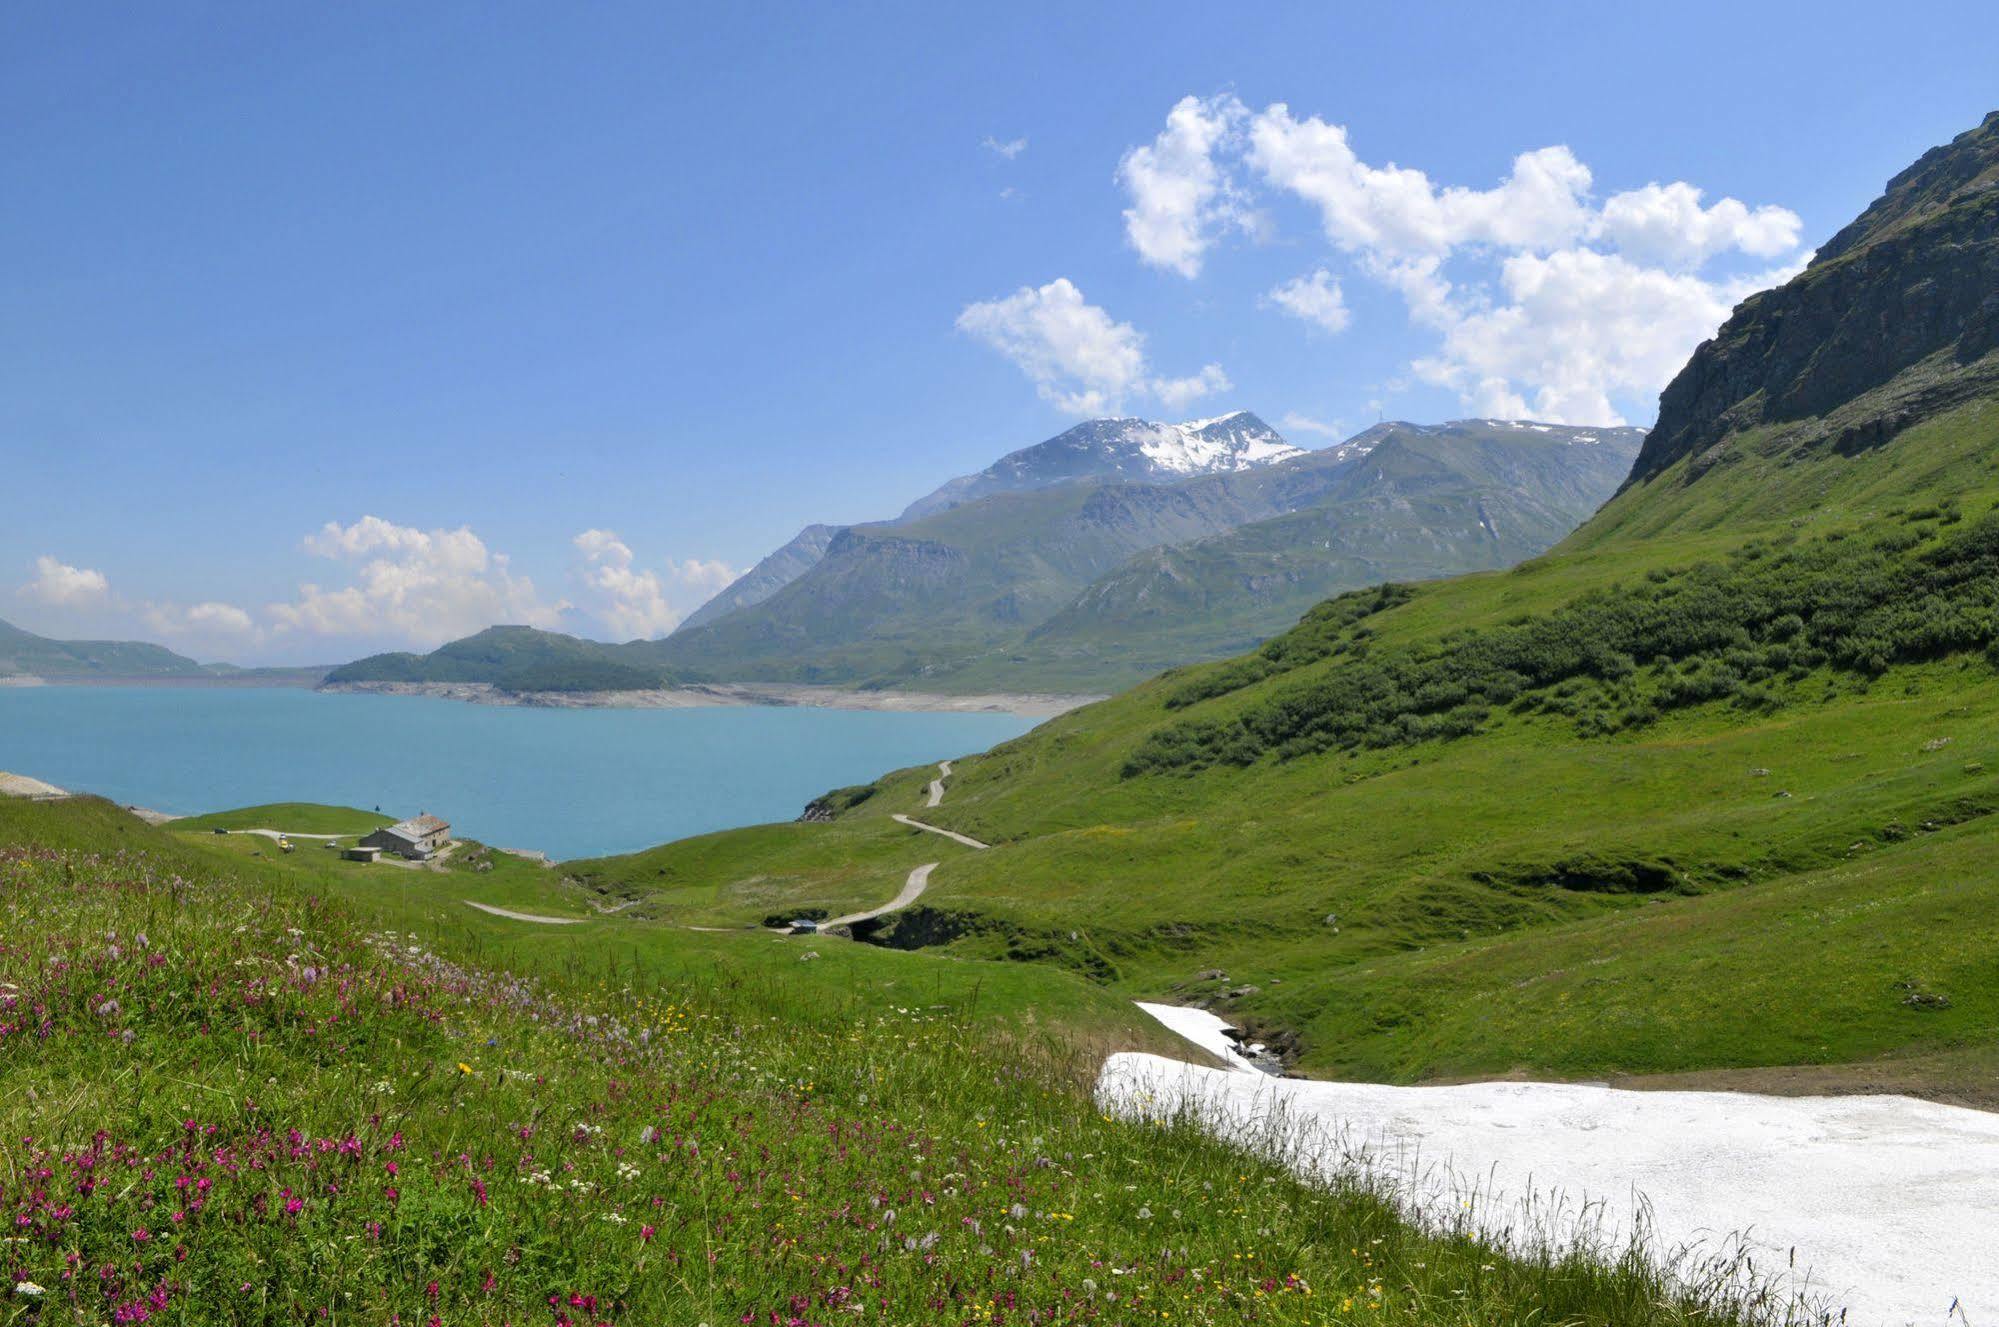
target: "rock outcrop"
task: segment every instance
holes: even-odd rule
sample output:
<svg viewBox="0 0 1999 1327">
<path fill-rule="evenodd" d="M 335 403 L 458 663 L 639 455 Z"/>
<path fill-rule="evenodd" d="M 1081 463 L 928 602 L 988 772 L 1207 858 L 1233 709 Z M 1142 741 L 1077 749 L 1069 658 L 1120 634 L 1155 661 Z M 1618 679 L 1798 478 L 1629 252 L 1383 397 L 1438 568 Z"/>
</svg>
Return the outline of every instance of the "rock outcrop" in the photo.
<svg viewBox="0 0 1999 1327">
<path fill-rule="evenodd" d="M 1851 452 L 1881 445 L 1911 425 L 1978 395 L 1999 391 L 1999 124 L 1997 111 L 1977 128 L 1930 152 L 1891 180 L 1883 196 L 1833 238 L 1796 279 L 1746 300 L 1663 392 L 1658 423 L 1643 446 L 1626 487 L 1651 481 L 1683 459 L 1692 480 L 1727 458 L 1731 440 L 1752 430 L 1767 431 L 1756 445 L 1789 451 L 1825 447 Z"/>
</svg>

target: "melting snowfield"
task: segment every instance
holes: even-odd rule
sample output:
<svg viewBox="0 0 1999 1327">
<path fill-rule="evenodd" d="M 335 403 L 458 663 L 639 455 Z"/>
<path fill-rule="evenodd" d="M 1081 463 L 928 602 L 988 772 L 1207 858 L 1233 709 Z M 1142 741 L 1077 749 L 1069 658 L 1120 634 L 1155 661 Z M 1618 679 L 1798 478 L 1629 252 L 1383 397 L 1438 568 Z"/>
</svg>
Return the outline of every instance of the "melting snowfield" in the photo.
<svg viewBox="0 0 1999 1327">
<path fill-rule="evenodd" d="M 1152 1055 L 1125 1052 L 1106 1061 L 1097 1090 L 1104 1109 L 1141 1119 L 1190 1112 L 1211 1132 L 1281 1155 L 1301 1174 L 1362 1173 L 1394 1194 L 1417 1219 L 1443 1227 L 1462 1221 L 1512 1248 L 1586 1241 L 1619 1250 L 1638 1232 L 1654 1255 L 1690 1271 L 1713 1260 L 1733 1264 L 1743 1284 L 1770 1284 L 1781 1297 L 1846 1312 L 1849 1324 L 1985 1324 L 1999 1318 L 1999 1115 L 1894 1096 L 1784 1098 L 1721 1092 L 1639 1092 L 1570 1084 L 1504 1083 L 1414 1087 L 1277 1079 L 1242 1069 L 1204 1069 Z M 1194 1009 L 1161 1019 L 1199 1044 L 1218 1039 L 1221 1021 Z"/>
</svg>

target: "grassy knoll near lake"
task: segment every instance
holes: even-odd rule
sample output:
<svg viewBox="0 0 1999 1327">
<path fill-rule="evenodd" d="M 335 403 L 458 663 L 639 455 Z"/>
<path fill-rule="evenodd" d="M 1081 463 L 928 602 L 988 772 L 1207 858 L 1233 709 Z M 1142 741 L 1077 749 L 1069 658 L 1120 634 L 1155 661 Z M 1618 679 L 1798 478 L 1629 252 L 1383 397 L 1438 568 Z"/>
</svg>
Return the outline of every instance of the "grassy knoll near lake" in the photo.
<svg viewBox="0 0 1999 1327">
<path fill-rule="evenodd" d="M 178 819 L 172 825 L 177 832 L 211 832 L 218 829 L 227 830 L 267 829 L 296 834 L 363 835 L 396 822 L 396 817 L 352 808 L 308 803 L 275 803 L 230 810 Z"/>
<path fill-rule="evenodd" d="M 1696 1305 L 1633 1261 L 1569 1255 L 1512 1259 L 1461 1235 L 1416 1232 L 1374 1195 L 1348 1187 L 1314 1188 L 1187 1129 L 1114 1123 L 1100 1116 L 1065 1061 L 1074 1044 L 951 1002 L 801 981 L 712 980 L 590 950 L 588 930 L 645 932 L 643 924 L 597 922 L 504 950 L 475 915 L 432 929 L 429 907 L 384 889 L 326 891 L 320 866 L 238 859 L 86 801 L 0 807 L 0 1129 L 11 1164 L 0 1175 L 17 1318 L 238 1323 L 293 1321 L 840 1322 L 855 1312 L 886 1322 L 1539 1322 L 1547 1319 L 1688 1324 L 1736 1321 L 1724 1304 Z M 753 938 L 800 974 L 842 963 L 952 978 L 987 966 L 851 947 L 807 964 L 790 941 Z M 1012 979 L 1047 984 L 1060 974 L 1016 965 Z"/>
</svg>

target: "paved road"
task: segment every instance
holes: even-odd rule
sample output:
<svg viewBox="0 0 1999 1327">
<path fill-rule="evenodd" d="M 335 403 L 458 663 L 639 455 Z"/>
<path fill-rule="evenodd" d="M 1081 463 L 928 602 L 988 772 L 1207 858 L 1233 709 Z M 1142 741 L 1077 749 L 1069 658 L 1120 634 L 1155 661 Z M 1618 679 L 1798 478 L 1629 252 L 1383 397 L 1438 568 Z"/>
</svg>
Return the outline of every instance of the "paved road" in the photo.
<svg viewBox="0 0 1999 1327">
<path fill-rule="evenodd" d="M 491 915 L 523 922 L 553 925 L 580 924 L 590 919 L 584 918 L 556 917 L 519 912 L 471 900 L 462 900 L 466 905 Z"/>
<path fill-rule="evenodd" d="M 227 831 L 233 834 L 250 834 L 264 837 L 274 841 L 283 838 L 322 841 L 333 841 L 346 838 L 357 838 L 362 836 L 347 834 L 339 835 L 298 833 L 262 828 L 247 828 Z"/>
</svg>

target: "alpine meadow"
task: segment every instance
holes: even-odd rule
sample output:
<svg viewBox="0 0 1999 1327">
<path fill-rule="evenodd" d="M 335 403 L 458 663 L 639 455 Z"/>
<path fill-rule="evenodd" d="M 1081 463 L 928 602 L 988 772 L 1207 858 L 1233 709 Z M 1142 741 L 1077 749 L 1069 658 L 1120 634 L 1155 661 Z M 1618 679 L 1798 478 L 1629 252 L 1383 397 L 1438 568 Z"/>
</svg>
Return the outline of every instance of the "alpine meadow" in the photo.
<svg viewBox="0 0 1999 1327">
<path fill-rule="evenodd" d="M 146 211 L 124 190 L 248 206 L 225 256 L 176 202 L 135 238 L 151 258 L 262 297 L 295 288 L 325 328 L 246 296 L 231 345 L 107 336 L 98 367 L 120 411 L 237 419 L 245 451 L 167 461 L 129 445 L 128 472 L 80 487 L 61 438 L 140 425 L 34 396 L 0 430 L 24 488 L 1 503 L 33 574 L 0 621 L 0 1325 L 370 1323 L 373 1327 L 1981 1327 L 1999 1313 L 1999 111 L 1928 150 L 1884 119 L 1907 166 L 1813 249 L 1810 224 L 1646 172 L 1693 170 L 1580 149 L 1622 137 L 1667 163 L 1714 152 L 1689 140 L 1652 144 L 1593 70 L 1657 41 L 1647 96 L 1718 97 L 1748 75 L 1670 88 L 1692 18 L 1610 18 L 1560 51 L 1603 126 L 1492 16 L 1243 15 L 1112 43 L 1096 9 L 1026 18 L 890 13 L 198 15 L 175 5 L 130 32 L 16 20 L 104 122 L 61 121 L 53 71 L 16 95 L 33 152 L 23 187 L 84 186 L 78 165 L 51 165 L 63 143 L 104 164 L 133 225 Z M 1414 102 L 1469 84 L 1575 126 L 1487 190 L 1444 184 L 1403 161 L 1447 146 L 1479 117 L 1409 104 L 1350 130 L 1319 118 L 1307 71 L 1341 50 L 1361 96 Z M 307 730 L 200 733 L 191 691 L 275 688 L 361 730 L 334 767 Z M 626 711 L 716 711 L 704 728 L 644 715 L 660 746 L 686 745 L 675 777 L 575 733 Z M 1991 17 L 1958 16 L 1963 48 L 1896 94 L 1934 108 L 1990 75 Z M 786 789 L 837 771 L 794 819 L 752 825 L 720 799 L 720 761 Z M 304 570 L 269 570 L 271 508 L 319 498 L 370 507 L 288 536 Z M 1742 172 L 1850 149 L 1739 119 Z M 181 706 L 187 750 L 145 763 L 109 715 Z M 1004 416 L 919 347 L 933 328 L 1024 402 Z M 233 759 L 289 770 L 250 806 L 202 790 Z M 1004 291 L 1022 245 L 1110 251 Z M 12 225 L 65 256 L 67 204 L 35 197 Z M 533 801 L 592 848 L 577 857 L 492 805 Z M 50 265 L 21 306 L 95 299 L 81 269 Z M 445 759 L 467 776 L 416 801 L 390 775 Z M 1297 106 L 1249 104 L 1254 66 L 1285 70 Z M 1222 90 L 1154 105 L 1192 67 Z M 1776 117 L 1798 80 L 1774 72 L 1755 113 Z M 698 191 L 633 178 L 681 157 Z M 1898 68 L 1914 17 L 1876 16 Z M 1778 40 L 1771 15 L 1740 18 L 1745 45 Z M 676 375 L 656 399 L 631 347 Z M 32 730 L 37 695 L 82 698 Z"/>
</svg>

